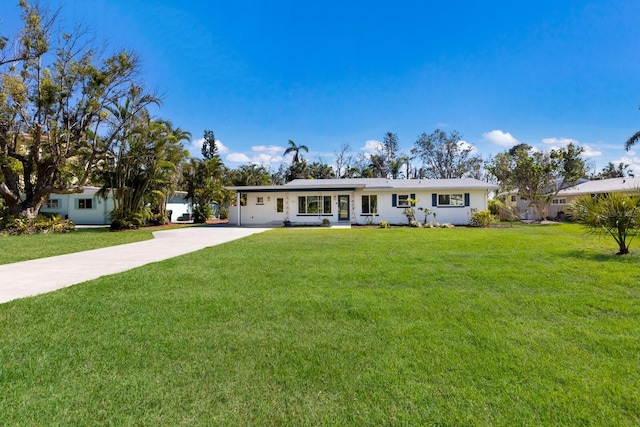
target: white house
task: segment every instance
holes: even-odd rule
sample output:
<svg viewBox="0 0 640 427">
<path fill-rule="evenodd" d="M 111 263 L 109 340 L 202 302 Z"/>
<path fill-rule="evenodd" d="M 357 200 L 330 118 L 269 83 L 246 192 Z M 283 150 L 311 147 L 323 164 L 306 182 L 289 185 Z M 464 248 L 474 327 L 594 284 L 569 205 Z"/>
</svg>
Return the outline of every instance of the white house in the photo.
<svg viewBox="0 0 640 427">
<path fill-rule="evenodd" d="M 574 201 L 578 196 L 587 195 L 605 194 L 615 192 L 629 192 L 640 189 L 640 177 L 624 177 L 590 181 L 587 179 L 581 178 L 576 184 L 564 186 L 552 199 L 547 211 L 547 218 L 561 218 L 565 212 L 568 205 Z M 533 214 L 528 201 L 524 201 L 517 196 L 517 189 L 507 193 L 501 193 L 499 196 L 504 198 L 506 204 L 517 207 L 522 219 L 533 219 Z"/>
<path fill-rule="evenodd" d="M 41 213 L 52 213 L 61 215 L 62 217 L 70 220 L 79 225 L 107 225 L 111 223 L 110 214 L 114 207 L 114 202 L 111 193 L 106 199 L 97 195 L 100 187 L 84 187 L 82 193 L 62 194 L 52 193 L 45 204 L 41 209 Z M 169 198 L 167 205 L 167 209 L 172 211 L 172 220 L 174 221 L 183 214 L 192 212 L 190 205 L 184 198 L 185 192 L 178 192 Z"/>
<path fill-rule="evenodd" d="M 581 183 L 563 189 L 553 198 L 549 211 L 549 216 L 555 216 L 559 212 L 564 213 L 567 205 L 574 201 L 578 197 L 584 195 L 589 195 L 593 196 L 601 194 L 606 194 L 616 192 L 622 192 L 629 193 L 640 190 L 640 177 L 624 177 L 620 178 L 614 178 L 581 182 Z"/>
<path fill-rule="evenodd" d="M 454 179 L 407 179 L 397 180 L 381 178 L 357 178 L 355 179 L 298 179 L 283 185 L 228 187 L 226 188 L 237 193 L 237 204 L 229 209 L 229 223 L 237 225 L 274 225 L 289 221 L 293 224 L 320 224 L 325 217 L 331 224 L 377 224 L 381 221 L 386 221 L 391 224 L 407 224 L 407 219 L 403 212 L 410 204 L 410 199 L 419 201 L 415 203 L 416 215 L 420 221 L 424 218 L 418 208 L 427 208 L 436 214 L 436 220 L 441 223 L 449 223 L 460 225 L 469 223 L 472 212 L 487 209 L 488 193 L 499 187 L 472 178 Z"/>
<path fill-rule="evenodd" d="M 107 199 L 105 199 L 96 195 L 100 188 L 98 187 L 85 187 L 81 193 L 65 194 L 51 194 L 48 200 L 41 209 L 41 213 L 52 213 L 61 215 L 63 218 L 72 220 L 75 224 L 86 225 L 90 224 L 101 225 L 111 224 L 109 216 L 114 207 L 113 199 L 110 195 Z"/>
</svg>

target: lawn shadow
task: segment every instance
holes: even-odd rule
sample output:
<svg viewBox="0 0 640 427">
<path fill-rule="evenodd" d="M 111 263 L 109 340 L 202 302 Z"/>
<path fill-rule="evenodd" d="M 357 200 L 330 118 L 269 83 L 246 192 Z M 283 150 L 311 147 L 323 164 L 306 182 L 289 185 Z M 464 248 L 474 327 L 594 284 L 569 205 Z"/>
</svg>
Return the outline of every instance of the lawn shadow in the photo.
<svg viewBox="0 0 640 427">
<path fill-rule="evenodd" d="M 565 252 L 567 256 L 575 258 L 584 260 L 588 260 L 600 262 L 636 262 L 638 257 L 632 254 L 622 255 L 618 255 L 613 252 L 607 253 L 598 252 L 582 250 L 573 250 Z"/>
</svg>

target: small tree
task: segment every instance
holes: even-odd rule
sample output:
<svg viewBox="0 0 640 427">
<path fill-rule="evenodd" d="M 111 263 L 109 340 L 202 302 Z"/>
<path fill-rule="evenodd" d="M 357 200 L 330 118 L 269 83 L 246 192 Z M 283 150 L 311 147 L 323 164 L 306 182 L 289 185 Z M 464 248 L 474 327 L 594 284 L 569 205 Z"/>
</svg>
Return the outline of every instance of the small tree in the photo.
<svg viewBox="0 0 640 427">
<path fill-rule="evenodd" d="M 574 221 L 584 225 L 596 233 L 600 232 L 608 234 L 615 240 L 619 247 L 618 255 L 628 254 L 630 244 L 640 227 L 640 191 L 636 191 L 633 195 L 617 192 L 593 197 L 586 195 L 578 198 L 568 207 L 568 211 Z"/>
</svg>

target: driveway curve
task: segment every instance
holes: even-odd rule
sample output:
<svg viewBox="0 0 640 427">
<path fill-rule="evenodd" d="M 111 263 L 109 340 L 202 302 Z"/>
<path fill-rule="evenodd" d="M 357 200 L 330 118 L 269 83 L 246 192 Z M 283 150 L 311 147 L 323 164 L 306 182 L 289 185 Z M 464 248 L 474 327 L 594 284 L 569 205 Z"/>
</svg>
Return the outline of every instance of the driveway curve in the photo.
<svg viewBox="0 0 640 427">
<path fill-rule="evenodd" d="M 160 261 L 241 238 L 268 230 L 268 228 L 242 228 L 223 226 L 205 226 L 201 227 L 191 227 L 153 232 L 154 238 L 150 240 L 22 262 L 0 265 L 0 303 L 45 293 L 104 276 L 121 272 L 150 263 Z"/>
</svg>

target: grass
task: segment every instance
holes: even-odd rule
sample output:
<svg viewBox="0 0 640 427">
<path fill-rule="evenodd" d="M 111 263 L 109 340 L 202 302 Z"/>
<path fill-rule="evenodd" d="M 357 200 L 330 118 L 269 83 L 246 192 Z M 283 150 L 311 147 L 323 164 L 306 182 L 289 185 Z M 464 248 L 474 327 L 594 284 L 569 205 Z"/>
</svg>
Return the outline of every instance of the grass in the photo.
<svg viewBox="0 0 640 427">
<path fill-rule="evenodd" d="M 151 239 L 153 229 L 143 229 L 120 232 L 110 232 L 108 228 L 79 228 L 70 233 L 64 234 L 49 234 L 10 236 L 0 234 L 0 264 L 5 264 L 88 250 Z"/>
<path fill-rule="evenodd" d="M 616 256 L 610 241 L 589 235 L 573 224 L 499 229 L 442 229 L 276 230 L 37 297 L 0 304 L 0 425 L 554 425 L 640 425 L 640 276 L 638 255 Z"/>
</svg>

